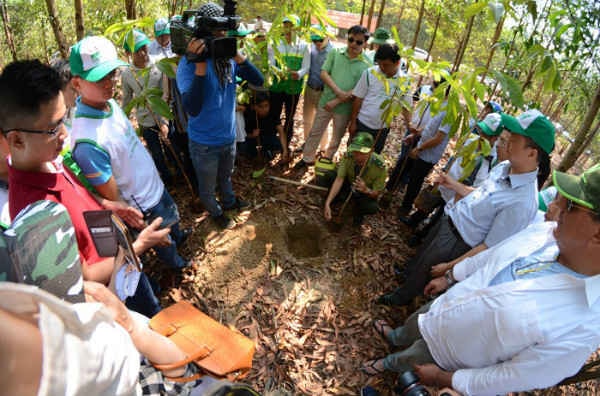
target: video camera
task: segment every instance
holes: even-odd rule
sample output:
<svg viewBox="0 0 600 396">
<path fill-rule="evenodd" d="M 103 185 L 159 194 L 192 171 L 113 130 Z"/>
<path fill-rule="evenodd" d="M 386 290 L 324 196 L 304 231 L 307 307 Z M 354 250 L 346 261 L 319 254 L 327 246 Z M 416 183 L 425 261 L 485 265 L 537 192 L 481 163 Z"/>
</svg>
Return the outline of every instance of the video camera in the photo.
<svg viewBox="0 0 600 396">
<path fill-rule="evenodd" d="M 231 37 L 215 38 L 211 33 L 216 30 L 236 30 L 240 24 L 241 17 L 236 15 L 236 1 L 232 0 L 225 0 L 224 5 L 224 11 L 222 16 L 204 16 L 200 14 L 200 10 L 185 10 L 181 19 L 176 19 L 171 22 L 171 33 L 172 49 L 176 54 L 185 55 L 189 62 L 201 62 L 208 58 L 217 59 L 228 59 L 234 57 L 237 52 L 237 42 L 235 37 Z M 203 39 L 206 44 L 205 51 L 200 55 L 187 53 L 187 47 L 189 43 L 193 38 Z"/>
</svg>

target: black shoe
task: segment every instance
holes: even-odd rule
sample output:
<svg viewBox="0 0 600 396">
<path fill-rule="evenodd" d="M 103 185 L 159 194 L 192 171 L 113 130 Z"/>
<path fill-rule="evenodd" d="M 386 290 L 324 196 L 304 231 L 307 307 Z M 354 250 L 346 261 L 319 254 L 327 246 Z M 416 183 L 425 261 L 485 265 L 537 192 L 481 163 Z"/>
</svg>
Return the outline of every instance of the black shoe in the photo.
<svg viewBox="0 0 600 396">
<path fill-rule="evenodd" d="M 222 230 L 228 230 L 233 228 L 237 224 L 232 219 L 223 214 L 220 214 L 222 215 L 213 218 L 218 227 Z"/>
<path fill-rule="evenodd" d="M 398 264 L 393 264 L 393 269 L 394 275 L 396 279 L 400 284 L 404 283 L 407 277 L 405 269 L 400 267 Z"/>
<path fill-rule="evenodd" d="M 405 217 L 408 216 L 411 210 L 411 208 L 407 208 L 402 206 L 398 209 L 397 215 L 400 220 L 401 217 Z"/>
<path fill-rule="evenodd" d="M 391 306 L 404 306 L 410 304 L 414 298 L 409 298 L 392 293 L 382 295 L 375 300 L 376 305 L 377 304 Z"/>
<path fill-rule="evenodd" d="M 364 221 L 364 215 L 354 215 L 353 217 L 353 221 L 352 225 L 355 227 L 358 227 L 362 225 Z"/>
<path fill-rule="evenodd" d="M 417 227 L 418 223 L 413 216 L 398 216 L 398 220 L 400 221 L 409 227 L 414 229 L 415 228 Z"/>
<path fill-rule="evenodd" d="M 180 235 L 178 243 L 177 241 L 177 246 L 178 248 L 183 247 L 186 243 L 190 235 L 192 234 L 193 230 L 192 228 L 186 228 L 182 230 Z"/>
<path fill-rule="evenodd" d="M 302 159 L 296 163 L 292 169 L 298 171 L 296 170 L 301 170 L 306 168 L 311 165 L 313 165 L 306 162 Z"/>
<path fill-rule="evenodd" d="M 242 200 L 238 197 L 236 197 L 235 200 L 234 204 L 225 208 L 222 209 L 227 210 L 235 210 L 233 209 L 240 210 L 246 208 L 250 206 L 249 202 Z"/>
</svg>

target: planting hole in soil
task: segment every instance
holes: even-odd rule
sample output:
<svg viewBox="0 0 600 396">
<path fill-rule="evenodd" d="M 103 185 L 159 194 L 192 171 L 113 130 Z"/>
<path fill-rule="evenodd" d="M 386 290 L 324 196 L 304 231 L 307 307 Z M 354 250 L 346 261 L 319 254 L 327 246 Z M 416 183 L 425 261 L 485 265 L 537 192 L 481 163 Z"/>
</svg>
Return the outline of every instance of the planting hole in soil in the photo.
<svg viewBox="0 0 600 396">
<path fill-rule="evenodd" d="M 286 243 L 289 251 L 295 258 L 303 258 L 316 257 L 321 255 L 321 229 L 317 226 L 313 224 L 302 222 L 301 222 L 288 226 L 286 230 Z"/>
</svg>

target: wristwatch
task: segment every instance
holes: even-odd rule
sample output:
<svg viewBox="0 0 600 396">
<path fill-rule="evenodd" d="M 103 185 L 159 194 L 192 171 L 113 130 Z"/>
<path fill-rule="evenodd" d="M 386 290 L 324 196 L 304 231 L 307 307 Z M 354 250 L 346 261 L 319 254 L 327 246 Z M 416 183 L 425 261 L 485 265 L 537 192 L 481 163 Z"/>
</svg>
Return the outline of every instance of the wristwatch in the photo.
<svg viewBox="0 0 600 396">
<path fill-rule="evenodd" d="M 454 277 L 453 272 L 453 268 L 451 268 L 445 272 L 444 277 L 447 283 L 448 287 L 450 287 L 456 283 L 457 283 L 457 281 Z"/>
</svg>

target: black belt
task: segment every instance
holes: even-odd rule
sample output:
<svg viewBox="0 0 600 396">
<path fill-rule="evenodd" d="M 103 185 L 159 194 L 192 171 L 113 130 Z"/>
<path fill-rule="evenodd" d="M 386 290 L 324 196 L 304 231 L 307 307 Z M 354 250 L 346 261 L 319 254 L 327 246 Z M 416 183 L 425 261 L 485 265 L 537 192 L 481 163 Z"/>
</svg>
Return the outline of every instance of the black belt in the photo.
<svg viewBox="0 0 600 396">
<path fill-rule="evenodd" d="M 454 224 L 450 216 L 448 215 L 447 217 L 447 221 L 450 229 L 454 235 L 457 239 L 458 240 L 464 242 L 464 240 L 460 233 Z"/>
<path fill-rule="evenodd" d="M 313 86 L 307 83 L 308 86 L 312 89 L 316 91 L 322 91 L 324 88 L 324 86 L 316 87 Z"/>
</svg>

